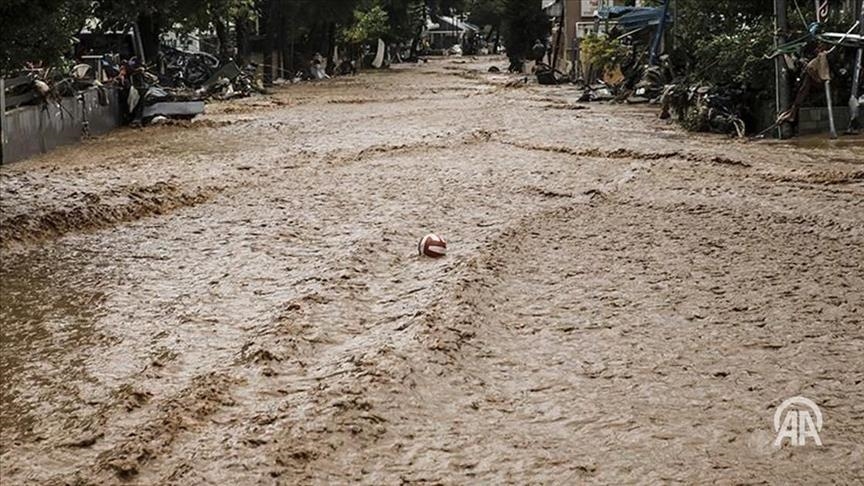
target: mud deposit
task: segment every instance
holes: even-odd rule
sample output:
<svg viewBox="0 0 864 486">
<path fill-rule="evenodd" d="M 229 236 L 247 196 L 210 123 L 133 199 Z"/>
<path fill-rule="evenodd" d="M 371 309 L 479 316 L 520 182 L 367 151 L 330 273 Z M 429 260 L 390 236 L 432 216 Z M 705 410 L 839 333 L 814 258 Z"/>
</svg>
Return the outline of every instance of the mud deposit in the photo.
<svg viewBox="0 0 864 486">
<path fill-rule="evenodd" d="M 864 151 L 861 138 L 834 144 L 743 143 L 721 137 L 689 137 L 643 108 L 576 103 L 579 93 L 569 87 L 507 86 L 507 75 L 485 73 L 490 63 L 434 61 L 429 64 L 287 88 L 272 96 L 213 106 L 204 120 L 192 124 L 128 130 L 0 169 L 0 284 L 2 395 L 0 402 L 0 465 L 3 484 L 411 484 L 746 483 L 854 482 L 864 476 Z M 823 446 L 772 448 L 774 409 L 797 394 L 813 399 L 824 411 Z M 451 253 L 443 260 L 419 259 L 414 253 L 418 238 L 433 230 L 449 239 Z"/>
</svg>

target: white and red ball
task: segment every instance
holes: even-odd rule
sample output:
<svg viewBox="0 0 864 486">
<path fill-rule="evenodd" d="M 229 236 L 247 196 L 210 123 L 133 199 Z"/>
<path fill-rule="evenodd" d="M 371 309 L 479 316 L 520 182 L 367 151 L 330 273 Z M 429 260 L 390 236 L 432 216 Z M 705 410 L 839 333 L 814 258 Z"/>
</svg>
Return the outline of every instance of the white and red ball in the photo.
<svg viewBox="0 0 864 486">
<path fill-rule="evenodd" d="M 418 251 L 421 256 L 425 256 L 433 258 L 439 258 L 446 255 L 447 245 L 446 241 L 441 237 L 435 234 L 428 234 L 421 239 L 418 247 Z"/>
</svg>

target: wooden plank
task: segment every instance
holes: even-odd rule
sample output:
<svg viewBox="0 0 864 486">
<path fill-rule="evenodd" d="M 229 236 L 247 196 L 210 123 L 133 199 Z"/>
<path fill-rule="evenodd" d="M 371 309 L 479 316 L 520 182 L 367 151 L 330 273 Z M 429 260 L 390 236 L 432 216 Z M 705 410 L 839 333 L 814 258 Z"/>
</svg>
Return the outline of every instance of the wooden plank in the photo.
<svg viewBox="0 0 864 486">
<path fill-rule="evenodd" d="M 22 95 L 10 96 L 5 96 L 4 110 L 6 110 L 17 107 L 23 104 L 39 98 L 39 94 L 35 91 L 31 91 Z"/>
<path fill-rule="evenodd" d="M 15 78 L 4 79 L 5 85 L 5 90 L 11 90 L 15 88 L 20 85 L 27 84 L 33 82 L 29 75 L 23 75 Z"/>
</svg>

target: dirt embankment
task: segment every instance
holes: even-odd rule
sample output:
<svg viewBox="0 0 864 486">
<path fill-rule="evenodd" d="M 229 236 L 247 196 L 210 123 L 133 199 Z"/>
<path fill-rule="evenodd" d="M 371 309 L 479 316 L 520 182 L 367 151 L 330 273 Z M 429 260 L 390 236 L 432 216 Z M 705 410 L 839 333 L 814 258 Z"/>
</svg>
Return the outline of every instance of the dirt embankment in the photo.
<svg viewBox="0 0 864 486">
<path fill-rule="evenodd" d="M 114 188 L 102 193 L 75 194 L 64 202 L 63 207 L 58 209 L 49 209 L 42 213 L 22 213 L 0 220 L 0 246 L 7 248 L 14 245 L 56 238 L 72 232 L 105 228 L 121 223 L 134 221 L 146 217 L 163 215 L 175 209 L 203 203 L 211 197 L 216 189 L 202 189 L 189 192 L 165 182 L 159 182 L 152 185 Z M 7 189 L 7 200 L 12 200 L 16 191 Z"/>
</svg>

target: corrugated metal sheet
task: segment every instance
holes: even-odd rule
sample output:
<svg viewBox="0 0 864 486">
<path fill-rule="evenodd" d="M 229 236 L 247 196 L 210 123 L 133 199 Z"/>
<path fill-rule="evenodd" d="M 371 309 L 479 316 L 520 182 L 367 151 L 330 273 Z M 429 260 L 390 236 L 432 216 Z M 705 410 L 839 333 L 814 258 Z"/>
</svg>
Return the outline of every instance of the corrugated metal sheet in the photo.
<svg viewBox="0 0 864 486">
<path fill-rule="evenodd" d="M 625 30 L 629 31 L 658 25 L 663 13 L 663 8 L 638 8 L 618 18 L 618 22 Z M 667 24 L 671 25 L 672 19 L 667 14 Z"/>
<path fill-rule="evenodd" d="M 614 6 L 616 7 L 606 7 L 600 10 L 597 15 L 601 19 L 615 19 L 622 28 L 627 31 L 635 30 L 658 25 L 663 11 L 662 7 L 652 8 Z M 671 24 L 672 20 L 671 16 L 667 14 L 667 23 Z"/>
<path fill-rule="evenodd" d="M 59 146 L 80 141 L 83 137 L 86 125 L 89 134 L 96 135 L 108 132 L 122 124 L 122 116 L 117 89 L 106 88 L 106 96 L 107 104 L 100 104 L 98 91 L 94 89 L 81 93 L 81 98 L 75 97 L 63 98 L 61 102 L 62 108 L 53 103 L 35 106 L 24 106 L 5 112 L 3 117 L 2 136 L 2 162 L 7 163 L 19 160 L 48 151 Z"/>
</svg>

